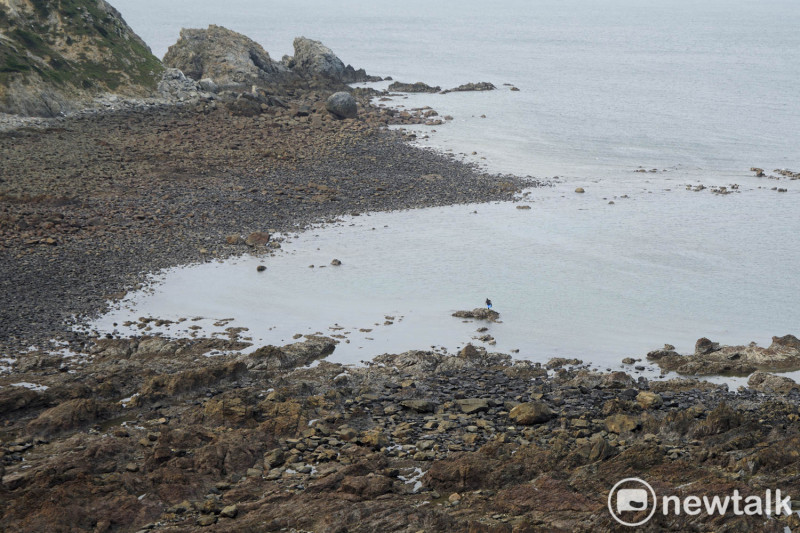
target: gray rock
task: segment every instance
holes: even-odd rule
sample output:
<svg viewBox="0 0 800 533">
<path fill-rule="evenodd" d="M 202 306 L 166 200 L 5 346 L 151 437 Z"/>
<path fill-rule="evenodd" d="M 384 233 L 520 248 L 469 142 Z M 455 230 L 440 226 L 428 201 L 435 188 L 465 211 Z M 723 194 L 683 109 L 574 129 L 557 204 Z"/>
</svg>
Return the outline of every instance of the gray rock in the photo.
<svg viewBox="0 0 800 533">
<path fill-rule="evenodd" d="M 219 89 L 218 85 L 210 78 L 202 78 L 198 83 L 200 89 L 206 92 L 212 93 L 216 93 Z"/>
<path fill-rule="evenodd" d="M 430 86 L 422 82 L 411 83 L 393 82 L 388 88 L 389 91 L 405 92 L 428 93 L 436 93 L 441 91 L 441 87 L 437 86 Z"/>
<path fill-rule="evenodd" d="M 355 118 L 357 115 L 357 105 L 355 100 L 350 93 L 342 91 L 335 93 L 328 98 L 326 102 L 326 109 L 338 118 Z"/>
<path fill-rule="evenodd" d="M 249 369 L 260 370 L 268 370 L 289 369 L 309 364 L 315 360 L 324 358 L 334 352 L 336 341 L 327 337 L 310 335 L 305 341 L 279 347 L 270 345 L 261 347 L 251 354 L 242 355 L 239 359 L 246 363 Z"/>
<path fill-rule="evenodd" d="M 296 73 L 298 71 L 308 75 L 325 77 L 337 80 L 341 80 L 345 70 L 345 65 L 333 52 L 330 48 L 324 46 L 321 42 L 303 37 L 296 37 L 293 43 L 295 54 L 293 58 L 294 65 L 293 69 Z"/>
<path fill-rule="evenodd" d="M 456 92 L 479 91 L 484 91 L 495 90 L 496 88 L 492 83 L 486 82 L 480 82 L 476 83 L 469 83 L 461 85 L 452 89 L 446 90 L 442 93 Z"/>
<path fill-rule="evenodd" d="M 183 72 L 176 68 L 167 68 L 164 72 L 157 88 L 159 95 L 163 98 L 181 101 L 201 96 L 208 97 L 211 96 L 203 90 L 197 82 L 186 77 Z"/>
<path fill-rule="evenodd" d="M 381 81 L 380 77 L 370 76 L 362 69 L 355 70 L 351 65 L 346 65 L 335 55 L 332 50 L 318 41 L 301 36 L 294 39 L 293 45 L 295 53 L 294 57 L 283 56 L 282 61 L 283 65 L 304 77 L 313 77 L 324 78 L 343 83 L 350 83 L 368 81 Z"/>
<path fill-rule="evenodd" d="M 211 25 L 206 29 L 181 29 L 179 40 L 170 47 L 163 60 L 165 66 L 180 69 L 187 77 L 197 80 L 209 79 L 219 86 L 249 86 L 255 84 L 284 82 L 293 77 L 290 71 L 280 63 L 273 61 L 261 45 L 243 35 L 220 26 Z"/>
</svg>

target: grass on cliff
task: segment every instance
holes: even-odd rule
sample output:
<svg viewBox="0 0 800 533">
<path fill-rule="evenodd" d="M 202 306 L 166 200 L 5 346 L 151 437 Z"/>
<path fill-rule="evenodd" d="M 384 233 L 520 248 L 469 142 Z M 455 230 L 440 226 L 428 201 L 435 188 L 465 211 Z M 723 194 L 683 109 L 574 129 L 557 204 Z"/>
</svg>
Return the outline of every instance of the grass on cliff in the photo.
<svg viewBox="0 0 800 533">
<path fill-rule="evenodd" d="M 4 6 L 0 6 L 0 28 L 10 40 L 0 47 L 0 83 L 6 84 L 12 79 L 34 72 L 39 74 L 42 78 L 58 85 L 71 85 L 84 90 L 93 89 L 114 91 L 127 84 L 151 90 L 156 87 L 163 65 L 145 46 L 133 39 L 126 39 L 124 22 L 99 8 L 97 2 L 92 0 L 31 0 L 36 14 L 24 20 L 11 20 Z M 79 49 L 77 61 L 70 61 L 63 54 L 62 46 L 72 47 L 83 41 L 80 37 L 89 37 L 90 44 L 82 54 Z M 49 25 L 48 20 L 53 11 L 57 13 L 61 25 Z"/>
</svg>

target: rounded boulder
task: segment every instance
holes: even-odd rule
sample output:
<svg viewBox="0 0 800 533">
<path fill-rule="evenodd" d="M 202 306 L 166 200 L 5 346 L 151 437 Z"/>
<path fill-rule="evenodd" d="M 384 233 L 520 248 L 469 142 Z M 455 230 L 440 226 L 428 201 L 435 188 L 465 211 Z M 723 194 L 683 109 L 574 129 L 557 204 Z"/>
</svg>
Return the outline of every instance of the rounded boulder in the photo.
<svg viewBox="0 0 800 533">
<path fill-rule="evenodd" d="M 357 115 L 357 108 L 356 101 L 350 93 L 342 91 L 333 94 L 327 99 L 326 108 L 332 114 L 339 118 L 355 118 Z"/>
</svg>

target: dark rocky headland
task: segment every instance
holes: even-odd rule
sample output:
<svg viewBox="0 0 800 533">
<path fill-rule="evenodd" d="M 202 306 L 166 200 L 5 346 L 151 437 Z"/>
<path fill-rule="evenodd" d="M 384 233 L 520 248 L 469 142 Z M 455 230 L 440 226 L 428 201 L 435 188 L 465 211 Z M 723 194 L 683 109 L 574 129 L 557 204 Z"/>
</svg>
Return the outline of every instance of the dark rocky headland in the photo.
<svg viewBox="0 0 800 533">
<path fill-rule="evenodd" d="M 575 360 L 553 360 L 545 366 L 470 346 L 453 355 L 423 351 L 378 355 L 365 367 L 347 367 L 324 360 L 336 349 L 334 339 L 310 335 L 289 346 L 250 346 L 243 331 L 231 326 L 228 338 L 164 338 L 147 334 L 156 317 L 142 317 L 136 338 L 104 338 L 70 328 L 80 317 L 97 314 L 156 269 L 245 253 L 266 254 L 280 245 L 270 234 L 296 230 L 346 214 L 509 198 L 529 181 L 487 174 L 443 156 L 411 146 L 403 133 L 388 131 L 387 124 L 438 123 L 434 109 L 397 111 L 371 105 L 375 91 L 349 88 L 348 83 L 377 79 L 344 63 L 321 43 L 301 36 L 294 41 L 295 55 L 276 60 L 249 38 L 220 27 L 185 31 L 161 63 L 103 0 L 0 0 L 0 106 L 10 114 L 0 120 L 0 531 L 468 531 L 473 532 L 608 531 L 621 529 L 605 507 L 609 489 L 621 478 L 636 476 L 648 480 L 660 495 L 762 494 L 767 488 L 800 495 L 800 393 L 794 381 L 768 372 L 800 368 L 800 342 L 793 336 L 776 337 L 771 347 L 725 347 L 701 338 L 693 355 L 681 356 L 670 347 L 647 354 L 654 363 L 686 375 L 753 373 L 748 388 L 735 392 L 690 377 L 650 382 L 621 372 L 597 373 Z M 657 515 L 642 528 L 651 531 L 779 531 L 800 526 L 798 517 Z M 497 314 L 480 309 L 456 314 L 467 320 L 497 320 Z M 454 90 L 491 90 L 491 83 L 469 83 Z"/>
</svg>

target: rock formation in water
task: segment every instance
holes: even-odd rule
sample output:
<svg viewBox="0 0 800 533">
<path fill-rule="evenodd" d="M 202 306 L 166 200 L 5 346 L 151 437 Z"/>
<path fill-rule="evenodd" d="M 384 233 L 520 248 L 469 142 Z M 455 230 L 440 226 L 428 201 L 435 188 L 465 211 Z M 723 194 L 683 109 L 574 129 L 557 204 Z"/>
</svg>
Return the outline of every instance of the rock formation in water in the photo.
<svg viewBox="0 0 800 533">
<path fill-rule="evenodd" d="M 107 92 L 133 97 L 154 95 L 163 67 L 147 46 L 127 25 L 118 11 L 103 0 L 0 0 L 0 112 L 32 115 L 51 116 L 83 107 L 88 99 Z"/>
<path fill-rule="evenodd" d="M 397 81 L 388 86 L 388 91 L 424 93 L 436 93 L 441 91 L 441 87 L 437 86 L 433 87 L 422 82 L 410 83 L 404 83 Z"/>
<path fill-rule="evenodd" d="M 470 82 L 448 90 L 442 91 L 442 95 L 451 92 L 462 92 L 483 91 L 496 90 L 496 87 L 492 83 L 488 82 L 480 82 L 476 83 Z"/>
<path fill-rule="evenodd" d="M 296 37 L 293 43 L 295 54 L 292 58 L 284 57 L 283 61 L 295 72 L 303 76 L 327 78 L 342 83 L 349 83 L 369 81 L 381 81 L 380 77 L 370 76 L 362 69 L 355 70 L 351 65 L 346 65 L 335 55 L 331 49 L 325 46 L 321 42 L 303 37 Z"/>
</svg>

